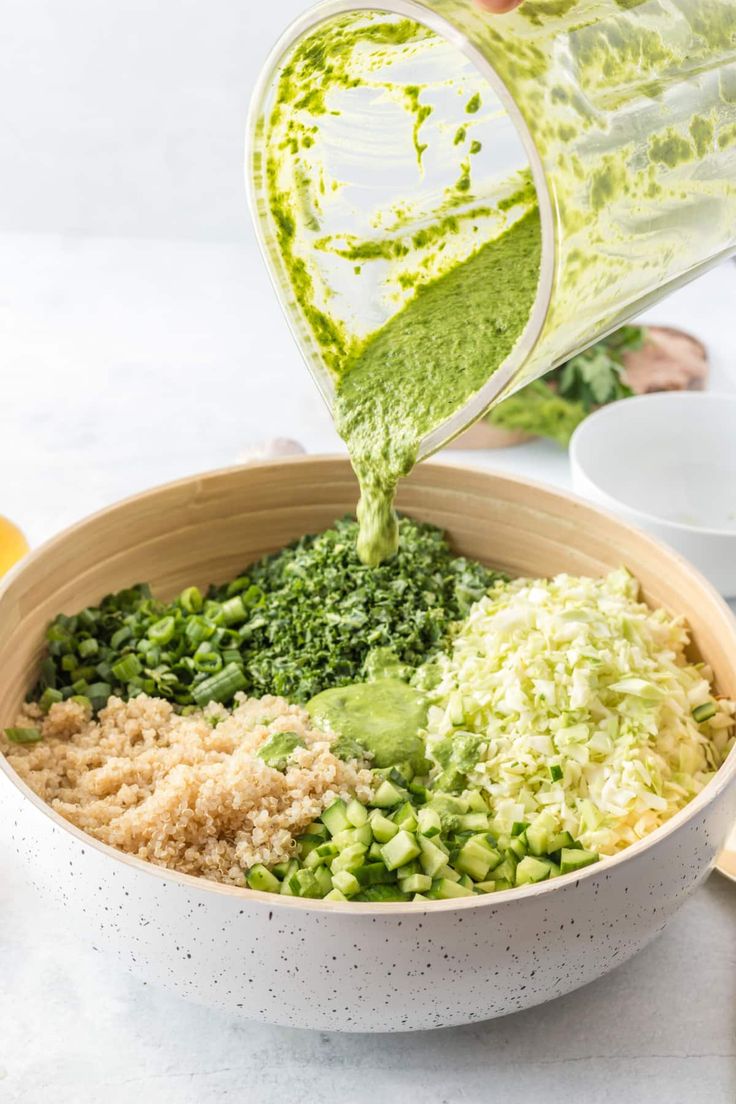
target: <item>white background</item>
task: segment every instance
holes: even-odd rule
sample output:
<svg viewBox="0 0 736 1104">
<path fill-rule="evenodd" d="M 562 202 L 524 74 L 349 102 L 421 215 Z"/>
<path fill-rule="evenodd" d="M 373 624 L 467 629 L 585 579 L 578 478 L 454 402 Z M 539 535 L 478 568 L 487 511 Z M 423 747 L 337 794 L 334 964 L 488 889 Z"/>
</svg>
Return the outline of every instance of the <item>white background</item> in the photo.
<svg viewBox="0 0 736 1104">
<path fill-rule="evenodd" d="M 339 448 L 331 423 L 291 343 L 253 243 L 242 185 L 242 136 L 249 92 L 264 56 L 287 21 L 308 5 L 301 0 L 0 0 L 0 511 L 19 521 L 35 544 L 81 515 L 155 482 L 233 462 L 250 443 L 278 433 L 301 439 L 312 451 Z M 217 1101 L 372 1103 L 380 1099 L 435 1104 L 484 1101 L 607 1104 L 732 1104 L 736 1098 L 736 948 L 733 936 L 735 887 L 715 876 L 692 898 L 657 943 L 607 978 L 551 1005 L 494 1023 L 415 1037 L 344 1037 L 274 1029 L 218 1016 L 128 979 L 28 892 L 17 863 L 0 840 L 0 1104 L 149 1104 L 206 1104 Z M 650 312 L 649 318 L 691 328 L 707 341 L 713 358 L 712 386 L 735 390 L 736 265 L 713 272 Z M 568 486 L 567 457 L 553 445 L 537 442 L 501 453 L 468 455 L 464 459 Z"/>
<path fill-rule="evenodd" d="M 249 94 L 262 61 L 290 20 L 311 5 L 307 0 L 2 0 L 0 7 L 0 230 L 210 240 L 233 242 L 249 239 L 242 189 L 242 140 Z"/>
</svg>

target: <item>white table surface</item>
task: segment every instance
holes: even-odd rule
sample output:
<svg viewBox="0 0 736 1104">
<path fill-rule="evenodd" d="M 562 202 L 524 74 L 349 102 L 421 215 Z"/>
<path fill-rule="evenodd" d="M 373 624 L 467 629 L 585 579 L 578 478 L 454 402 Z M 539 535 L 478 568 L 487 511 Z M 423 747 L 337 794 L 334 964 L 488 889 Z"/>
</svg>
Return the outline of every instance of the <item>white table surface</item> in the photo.
<svg viewBox="0 0 736 1104">
<path fill-rule="evenodd" d="M 607 1104 L 731 1104 L 736 1100 L 736 887 L 715 875 L 696 893 L 654 945 L 601 981 L 544 1007 L 485 1024 L 411 1036 L 340 1036 L 267 1027 L 212 1013 L 133 980 L 67 927 L 63 914 L 48 910 L 26 887 L 16 861 L 0 839 L 0 1104 L 128 1104 L 206 1104 L 217 1101 L 279 1102 L 340 1100 L 349 1104 L 399 1099 L 434 1104 L 482 1101 Z M 276 434 L 297 438 L 311 451 L 335 451 L 341 445 L 289 338 L 254 246 L 45 236 L 0 236 L 0 511 L 19 522 L 35 545 L 72 521 L 129 493 L 182 475 L 231 463 L 253 442 Z M 707 341 L 712 355 L 712 388 L 736 391 L 736 265 L 706 275 L 650 312 L 649 319 L 689 328 Z M 564 451 L 538 442 L 502 452 L 459 454 L 459 459 L 568 487 L 570 474 Z"/>
</svg>

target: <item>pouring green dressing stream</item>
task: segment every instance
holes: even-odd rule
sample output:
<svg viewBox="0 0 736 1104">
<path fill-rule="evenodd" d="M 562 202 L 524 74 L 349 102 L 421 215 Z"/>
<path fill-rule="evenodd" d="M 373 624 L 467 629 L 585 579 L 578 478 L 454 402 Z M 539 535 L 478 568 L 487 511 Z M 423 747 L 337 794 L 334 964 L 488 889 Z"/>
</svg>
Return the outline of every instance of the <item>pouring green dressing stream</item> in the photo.
<svg viewBox="0 0 736 1104">
<path fill-rule="evenodd" d="M 538 290 L 542 231 L 529 169 L 518 169 L 501 180 L 485 167 L 485 188 L 479 188 L 474 175 L 483 146 L 484 104 L 478 88 L 487 89 L 475 72 L 462 87 L 443 80 L 435 87 L 392 83 L 393 70 L 378 74 L 385 50 L 399 68 L 427 43 L 428 30 L 408 20 L 356 26 L 347 18 L 322 27 L 300 43 L 282 71 L 267 128 L 265 162 L 269 207 L 280 259 L 300 311 L 334 383 L 333 416 L 360 484 L 358 553 L 363 563 L 375 567 L 395 554 L 400 540 L 394 502 L 398 482 L 417 462 L 422 441 L 467 403 L 506 359 L 528 323 Z M 344 95 L 354 95 L 356 87 L 394 106 L 406 119 L 406 160 L 422 182 L 441 165 L 442 184 L 432 182 L 425 207 L 417 213 L 399 189 L 397 202 L 384 207 L 369 225 L 342 213 L 350 232 L 324 233 L 324 205 L 352 192 L 338 174 L 345 152 L 340 135 L 328 144 L 334 163 L 327 165 L 315 155 L 315 135 L 323 123 L 342 117 Z M 318 257 L 343 265 L 353 278 L 366 280 L 363 302 L 371 316 L 391 315 L 366 336 L 354 335 L 341 317 L 342 305 L 319 275 Z M 429 125 L 439 96 L 452 98 L 449 123 L 440 110 Z"/>
<path fill-rule="evenodd" d="M 467 402 L 509 354 L 527 322 L 536 295 L 541 249 L 539 215 L 532 211 L 466 261 L 432 283 L 418 289 L 414 299 L 369 340 L 363 348 L 345 367 L 339 381 L 334 412 L 337 428 L 347 445 L 360 486 L 358 554 L 363 562 L 374 567 L 393 555 L 398 547 L 398 528 L 393 503 L 399 478 L 408 474 L 415 464 L 421 440 Z"/>
</svg>

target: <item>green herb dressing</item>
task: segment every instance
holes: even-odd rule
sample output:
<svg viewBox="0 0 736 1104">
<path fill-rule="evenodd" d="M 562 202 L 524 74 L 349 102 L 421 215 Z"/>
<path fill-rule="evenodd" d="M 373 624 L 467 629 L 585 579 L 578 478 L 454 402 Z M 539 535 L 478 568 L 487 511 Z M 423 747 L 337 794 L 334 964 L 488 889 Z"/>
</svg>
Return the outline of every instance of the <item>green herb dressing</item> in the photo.
<svg viewBox="0 0 736 1104">
<path fill-rule="evenodd" d="M 370 754 L 372 767 L 383 768 L 408 762 L 417 771 L 425 768 L 425 746 L 422 730 L 426 727 L 428 705 L 424 695 L 399 679 L 381 678 L 374 681 L 326 690 L 311 700 L 306 707 L 317 725 L 341 739 L 357 744 Z"/>
<path fill-rule="evenodd" d="M 420 441 L 467 402 L 511 351 L 526 324 L 536 293 L 541 247 L 539 216 L 533 211 L 514 224 L 504 235 L 480 249 L 477 254 L 436 281 L 419 289 L 411 303 L 395 316 L 345 366 L 338 385 L 335 417 L 338 430 L 346 441 L 361 488 L 358 551 L 362 561 L 375 566 L 396 552 L 399 532 L 392 505 L 398 479 L 409 472 L 416 461 Z"/>
</svg>

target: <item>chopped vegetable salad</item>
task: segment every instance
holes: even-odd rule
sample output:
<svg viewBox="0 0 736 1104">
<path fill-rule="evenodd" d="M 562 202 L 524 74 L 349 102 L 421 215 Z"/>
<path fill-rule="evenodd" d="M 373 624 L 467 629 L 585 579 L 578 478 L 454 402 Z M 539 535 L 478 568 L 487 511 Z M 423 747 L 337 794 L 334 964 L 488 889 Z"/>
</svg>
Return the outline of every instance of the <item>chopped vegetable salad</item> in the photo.
<svg viewBox="0 0 736 1104">
<path fill-rule="evenodd" d="M 403 518 L 400 552 L 377 569 L 364 566 L 355 553 L 356 524 L 347 518 L 322 534 L 305 537 L 206 594 L 190 585 L 172 603 L 159 602 L 145 585 L 134 587 L 50 624 L 39 683 L 15 725 L 4 730 L 3 751 L 27 783 L 66 818 L 107 843 L 161 865 L 261 891 L 335 901 L 425 901 L 493 893 L 578 871 L 642 838 L 683 808 L 707 783 L 733 746 L 734 703 L 717 697 L 710 668 L 687 659 L 688 630 L 682 619 L 640 602 L 637 582 L 623 568 L 601 579 L 560 575 L 552 579 L 509 579 L 452 553 L 441 531 Z"/>
</svg>

